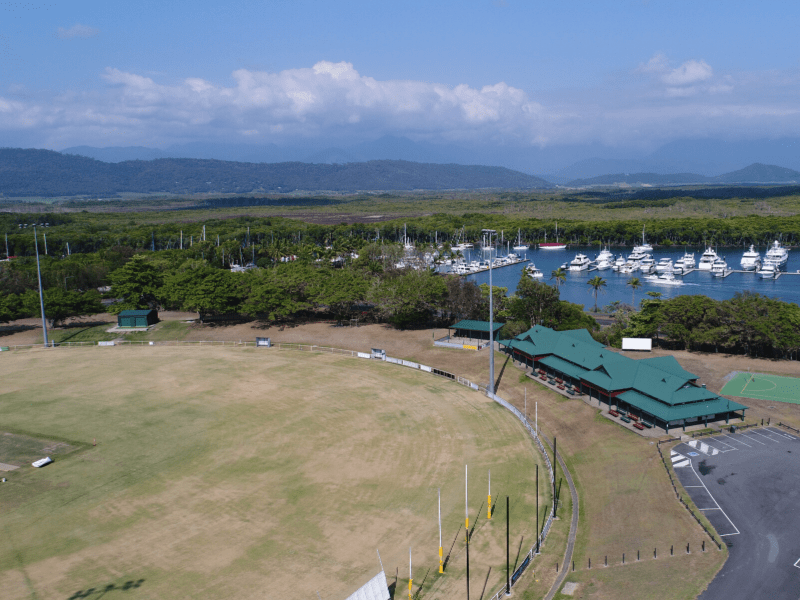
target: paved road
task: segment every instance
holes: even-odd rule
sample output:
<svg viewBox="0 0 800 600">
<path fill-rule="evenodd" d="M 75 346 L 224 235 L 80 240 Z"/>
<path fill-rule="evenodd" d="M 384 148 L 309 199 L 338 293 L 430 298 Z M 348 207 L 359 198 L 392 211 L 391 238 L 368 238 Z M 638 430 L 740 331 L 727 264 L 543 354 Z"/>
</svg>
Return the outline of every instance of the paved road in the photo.
<svg viewBox="0 0 800 600">
<path fill-rule="evenodd" d="M 699 600 L 729 600 L 733 598 L 784 600 L 798 600 L 800 596 L 800 438 L 779 427 L 763 427 L 732 434 L 702 438 L 676 446 L 671 457 L 676 474 L 697 506 L 706 516 L 729 547 L 729 557 L 722 569 Z"/>
</svg>

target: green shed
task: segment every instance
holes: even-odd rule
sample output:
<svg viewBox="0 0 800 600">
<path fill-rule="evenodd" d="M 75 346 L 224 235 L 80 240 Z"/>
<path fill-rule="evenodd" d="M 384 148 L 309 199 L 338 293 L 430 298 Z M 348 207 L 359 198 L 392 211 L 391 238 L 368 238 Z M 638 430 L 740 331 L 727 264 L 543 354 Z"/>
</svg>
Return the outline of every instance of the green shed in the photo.
<svg viewBox="0 0 800 600">
<path fill-rule="evenodd" d="M 145 310 L 124 310 L 118 314 L 118 327 L 123 328 L 144 328 L 159 322 L 157 310 Z"/>
</svg>

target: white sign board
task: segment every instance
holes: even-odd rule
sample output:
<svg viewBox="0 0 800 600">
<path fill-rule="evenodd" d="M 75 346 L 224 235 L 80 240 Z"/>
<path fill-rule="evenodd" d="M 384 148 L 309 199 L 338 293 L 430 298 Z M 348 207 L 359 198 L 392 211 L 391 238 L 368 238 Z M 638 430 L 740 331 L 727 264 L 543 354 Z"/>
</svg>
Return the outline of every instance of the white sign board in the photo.
<svg viewBox="0 0 800 600">
<path fill-rule="evenodd" d="M 652 351 L 652 339 L 648 338 L 622 338 L 622 350 Z"/>
</svg>

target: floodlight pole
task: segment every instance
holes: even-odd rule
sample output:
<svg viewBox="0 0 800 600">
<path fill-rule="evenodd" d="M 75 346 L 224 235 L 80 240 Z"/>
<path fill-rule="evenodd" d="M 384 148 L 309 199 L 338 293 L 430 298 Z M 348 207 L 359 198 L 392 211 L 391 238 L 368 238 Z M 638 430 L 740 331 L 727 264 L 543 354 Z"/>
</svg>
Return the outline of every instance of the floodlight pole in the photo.
<svg viewBox="0 0 800 600">
<path fill-rule="evenodd" d="M 493 319 L 493 301 L 492 254 L 493 243 L 492 242 L 492 235 L 496 234 L 496 230 L 488 229 L 481 230 L 488 236 L 489 246 L 489 289 L 490 293 L 489 322 L 490 326 L 489 330 L 490 364 L 490 380 L 489 389 L 493 395 L 496 391 L 495 387 L 494 368 Z"/>
<path fill-rule="evenodd" d="M 44 304 L 43 299 L 43 295 L 38 247 L 38 239 L 35 225 L 34 227 L 35 243 L 37 266 L 37 271 L 39 291 L 40 301 L 40 306 L 42 321 L 44 340 L 44 347 L 48 347 L 48 338 Z"/>
</svg>

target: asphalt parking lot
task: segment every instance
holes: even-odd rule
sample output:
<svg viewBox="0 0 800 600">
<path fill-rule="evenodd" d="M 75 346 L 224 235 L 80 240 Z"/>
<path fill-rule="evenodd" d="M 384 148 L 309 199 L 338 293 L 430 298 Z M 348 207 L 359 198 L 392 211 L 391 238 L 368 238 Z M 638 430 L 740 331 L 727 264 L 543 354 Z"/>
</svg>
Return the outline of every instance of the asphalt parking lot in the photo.
<svg viewBox="0 0 800 600">
<path fill-rule="evenodd" d="M 778 427 L 761 427 L 730 434 L 701 438 L 680 444 L 673 449 L 671 459 L 678 478 L 697 506 L 706 516 L 729 547 L 729 557 L 722 569 L 703 594 L 698 597 L 702 600 L 729 600 L 733 598 L 791 600 L 800 599 L 800 438 Z"/>
</svg>

